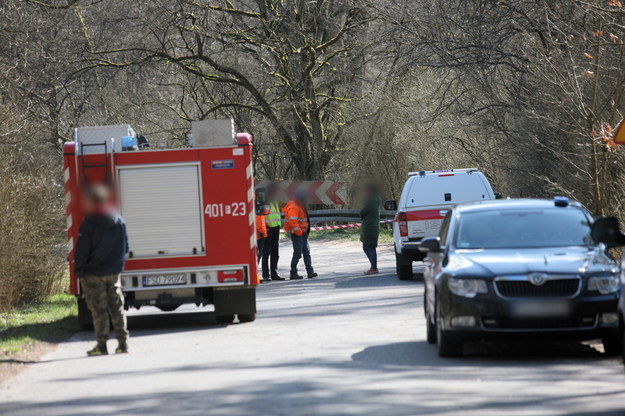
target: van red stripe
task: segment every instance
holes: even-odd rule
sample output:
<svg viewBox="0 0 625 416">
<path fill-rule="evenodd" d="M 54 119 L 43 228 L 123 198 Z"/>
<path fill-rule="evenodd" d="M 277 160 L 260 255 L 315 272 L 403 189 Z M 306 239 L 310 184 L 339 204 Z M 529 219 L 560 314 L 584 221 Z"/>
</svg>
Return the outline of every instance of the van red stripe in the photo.
<svg viewBox="0 0 625 416">
<path fill-rule="evenodd" d="M 434 210 L 410 211 L 406 213 L 408 221 L 416 221 L 431 220 L 444 219 L 444 215 L 441 215 L 441 211 L 447 211 L 444 209 L 438 209 Z"/>
</svg>

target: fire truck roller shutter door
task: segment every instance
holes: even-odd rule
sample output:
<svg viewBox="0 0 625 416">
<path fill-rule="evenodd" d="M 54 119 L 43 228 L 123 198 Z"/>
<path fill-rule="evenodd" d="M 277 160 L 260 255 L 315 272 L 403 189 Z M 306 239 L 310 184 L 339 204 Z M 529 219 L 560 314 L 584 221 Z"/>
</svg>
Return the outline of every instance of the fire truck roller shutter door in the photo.
<svg viewBox="0 0 625 416">
<path fill-rule="evenodd" d="M 187 165 L 152 165 L 148 167 L 120 167 L 118 175 L 119 181 L 121 213 L 126 222 L 130 249 L 133 258 L 191 255 L 204 252 L 202 210 L 199 183 L 199 167 L 196 163 Z"/>
</svg>

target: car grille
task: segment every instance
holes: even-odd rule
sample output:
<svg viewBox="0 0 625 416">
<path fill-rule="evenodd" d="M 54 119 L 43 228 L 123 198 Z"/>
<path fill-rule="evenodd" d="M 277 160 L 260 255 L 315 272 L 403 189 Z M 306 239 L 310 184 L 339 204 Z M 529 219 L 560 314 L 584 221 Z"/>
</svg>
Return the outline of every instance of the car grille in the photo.
<svg viewBox="0 0 625 416">
<path fill-rule="evenodd" d="M 551 329 L 555 330 L 560 329 L 585 329 L 594 328 L 597 324 L 597 320 L 596 316 L 586 316 L 582 317 L 575 317 L 559 319 L 512 319 L 508 318 L 500 319 L 482 319 L 484 329 L 497 330 L 542 330 Z"/>
<path fill-rule="evenodd" d="M 562 279 L 548 280 L 543 284 L 539 286 L 535 285 L 528 281 L 524 280 L 501 280 L 495 281 L 497 291 L 502 297 L 513 298 L 558 297 L 573 297 L 578 291 L 580 283 L 580 278 L 566 278 Z"/>
</svg>

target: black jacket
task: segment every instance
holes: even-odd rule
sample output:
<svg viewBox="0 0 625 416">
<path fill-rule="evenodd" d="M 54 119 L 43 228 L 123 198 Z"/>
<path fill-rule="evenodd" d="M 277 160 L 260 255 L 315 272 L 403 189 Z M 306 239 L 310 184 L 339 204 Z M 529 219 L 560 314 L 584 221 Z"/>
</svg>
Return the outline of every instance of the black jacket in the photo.
<svg viewBox="0 0 625 416">
<path fill-rule="evenodd" d="M 121 273 L 128 250 L 128 243 L 125 223 L 121 216 L 115 213 L 107 214 L 93 214 L 85 217 L 80 226 L 78 239 L 75 250 L 75 258 L 74 271 L 76 276 L 80 278 L 89 275 L 102 276 Z"/>
</svg>

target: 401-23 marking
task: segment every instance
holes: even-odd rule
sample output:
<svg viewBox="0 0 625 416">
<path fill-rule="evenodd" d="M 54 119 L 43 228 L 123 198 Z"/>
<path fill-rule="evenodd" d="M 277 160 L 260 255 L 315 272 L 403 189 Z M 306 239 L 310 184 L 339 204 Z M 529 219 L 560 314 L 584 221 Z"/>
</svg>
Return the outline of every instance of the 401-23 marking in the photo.
<svg viewBox="0 0 625 416">
<path fill-rule="evenodd" d="M 225 216 L 243 216 L 247 214 L 246 209 L 246 203 L 242 202 L 233 202 L 235 203 L 226 204 L 220 203 L 208 204 L 205 209 L 205 213 L 208 217 L 213 218 L 217 218 Z"/>
</svg>

